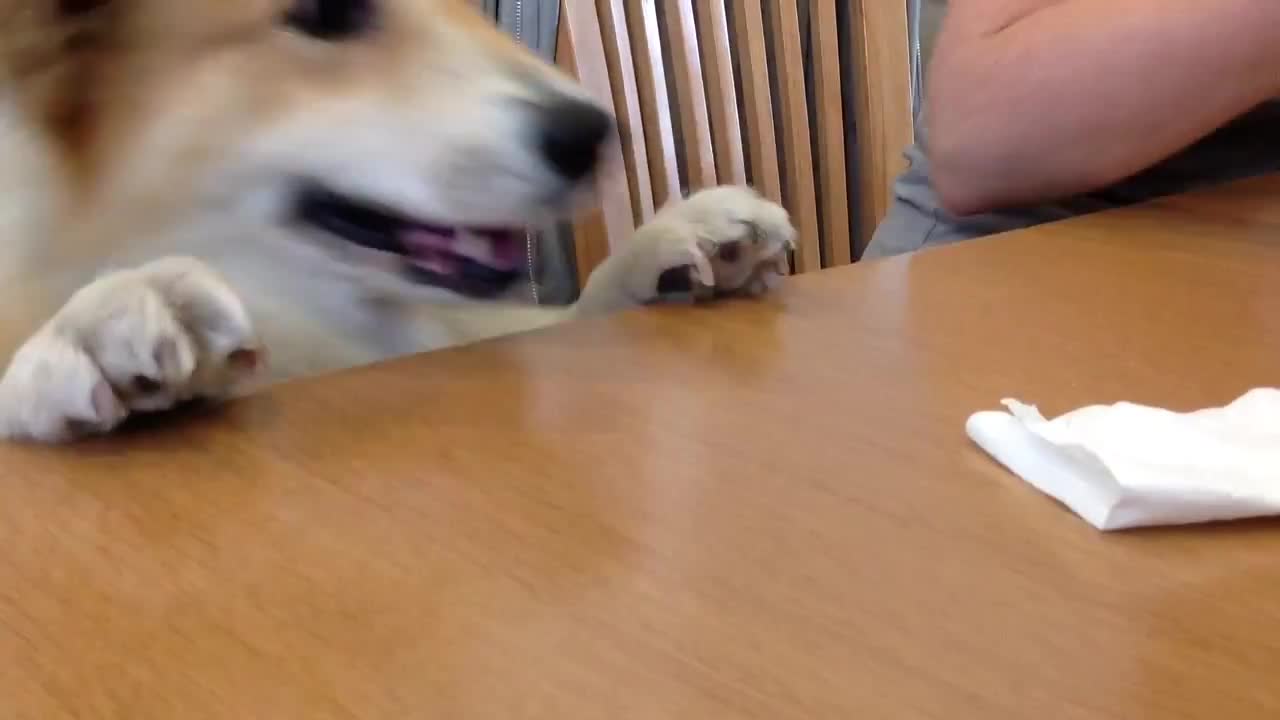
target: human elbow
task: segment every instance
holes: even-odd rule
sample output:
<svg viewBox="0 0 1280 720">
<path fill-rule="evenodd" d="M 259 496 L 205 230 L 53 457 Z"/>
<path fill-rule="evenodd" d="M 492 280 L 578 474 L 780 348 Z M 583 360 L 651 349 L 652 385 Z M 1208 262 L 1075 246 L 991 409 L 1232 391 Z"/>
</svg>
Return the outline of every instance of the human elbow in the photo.
<svg viewBox="0 0 1280 720">
<path fill-rule="evenodd" d="M 942 209 L 954 216 L 963 216 L 976 214 L 994 209 L 996 196 L 984 179 L 985 173 L 975 169 L 979 164 L 973 156 L 977 147 L 960 143 L 958 147 L 935 142 L 929 152 L 931 180 Z"/>
<path fill-rule="evenodd" d="M 934 187 L 938 197 L 939 204 L 944 211 L 953 216 L 960 217 L 977 214 L 989 209 L 982 196 L 964 177 L 957 174 L 938 170 L 935 165 Z"/>
<path fill-rule="evenodd" d="M 941 207 L 953 216 L 966 216 L 1050 201 L 1100 187 L 1123 176 L 1102 153 L 1082 154 L 1057 148 L 1033 132 L 1000 123 L 999 119 L 969 116 L 969 123 L 953 126 L 940 122 L 932 128 L 927 151 L 932 183 Z"/>
</svg>

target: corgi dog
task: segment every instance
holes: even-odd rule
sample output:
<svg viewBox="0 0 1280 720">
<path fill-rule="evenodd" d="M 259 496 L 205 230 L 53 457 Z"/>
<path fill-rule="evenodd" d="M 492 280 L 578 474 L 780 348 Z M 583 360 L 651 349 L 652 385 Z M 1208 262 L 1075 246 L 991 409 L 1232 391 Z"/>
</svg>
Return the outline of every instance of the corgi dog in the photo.
<svg viewBox="0 0 1280 720">
<path fill-rule="evenodd" d="M 696 298 L 763 292 L 785 273 L 795 231 L 786 211 L 745 186 L 706 189 L 666 205 L 591 274 L 573 305 L 548 307 L 527 302 L 526 229 L 569 218 L 599 178 L 603 147 L 616 140 L 613 116 L 575 83 L 504 34 L 465 0 L 0 0 L 0 356 L 8 362 L 0 383 L 0 438 L 55 443 L 112 431 L 132 413 L 162 411 L 189 400 L 226 398 L 274 382 L 523 331 L 655 301 L 661 287 L 681 286 Z"/>
</svg>

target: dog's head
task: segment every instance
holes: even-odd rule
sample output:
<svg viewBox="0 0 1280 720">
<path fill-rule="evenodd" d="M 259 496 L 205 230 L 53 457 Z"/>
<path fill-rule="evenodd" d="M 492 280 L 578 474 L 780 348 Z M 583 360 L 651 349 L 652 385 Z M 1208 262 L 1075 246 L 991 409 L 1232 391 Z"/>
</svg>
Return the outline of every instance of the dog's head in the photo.
<svg viewBox="0 0 1280 720">
<path fill-rule="evenodd" d="M 171 223 L 194 222 L 196 213 L 268 225 L 350 267 L 379 267 L 412 282 L 469 297 L 492 297 L 503 291 L 522 271 L 524 228 L 566 215 L 593 177 L 602 145 L 612 134 L 612 117 L 559 71 L 530 54 L 473 9 L 471 0 L 0 0 L 0 59 L 31 123 L 48 144 L 85 214 L 139 213 Z"/>
</svg>

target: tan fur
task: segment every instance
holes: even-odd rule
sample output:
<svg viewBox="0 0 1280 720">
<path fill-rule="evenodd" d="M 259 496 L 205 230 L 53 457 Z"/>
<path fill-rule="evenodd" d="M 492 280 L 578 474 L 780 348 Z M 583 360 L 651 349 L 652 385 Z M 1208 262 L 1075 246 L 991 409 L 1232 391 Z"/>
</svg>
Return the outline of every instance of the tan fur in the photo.
<svg viewBox="0 0 1280 720">
<path fill-rule="evenodd" d="M 574 84 L 512 42 L 461 0 L 379 0 L 377 31 L 350 41 L 329 44 L 291 32 L 280 24 L 287 0 L 0 0 L 0 357 L 14 358 L 0 384 L 0 435 L 54 441 L 112 429 L 131 411 L 161 409 L 194 395 L 222 396 L 259 381 L 295 377 L 542 326 L 588 312 L 610 311 L 653 299 L 659 274 L 686 265 L 708 289 L 761 291 L 795 234 L 784 211 L 744 188 L 713 189 L 668 207 L 593 275 L 576 307 L 552 308 L 468 302 L 400 280 L 377 254 L 308 237 L 281 218 L 286 188 L 299 177 L 318 178 L 342 190 L 414 214 L 463 226 L 529 225 L 548 222 L 571 212 L 573 192 L 548 200 L 546 174 L 532 155 L 523 108 L 548 95 L 585 98 Z M 139 377 L 159 381 L 158 387 L 134 387 Z M 255 361 L 269 348 L 269 372 Z M 721 251 L 728 243 L 747 248 L 744 254 Z"/>
</svg>

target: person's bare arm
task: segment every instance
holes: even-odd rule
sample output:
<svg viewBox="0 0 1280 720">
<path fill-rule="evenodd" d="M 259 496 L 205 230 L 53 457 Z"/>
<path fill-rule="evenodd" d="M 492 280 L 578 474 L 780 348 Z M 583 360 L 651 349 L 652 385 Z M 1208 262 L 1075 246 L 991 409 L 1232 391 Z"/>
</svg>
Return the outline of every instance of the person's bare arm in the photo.
<svg viewBox="0 0 1280 720">
<path fill-rule="evenodd" d="M 1103 187 L 1159 162 L 1269 98 L 1280 95 L 1280 0 L 952 0 L 933 54 L 927 84 L 930 154 L 935 186 L 945 207 L 959 215 L 1054 199 Z"/>
</svg>

